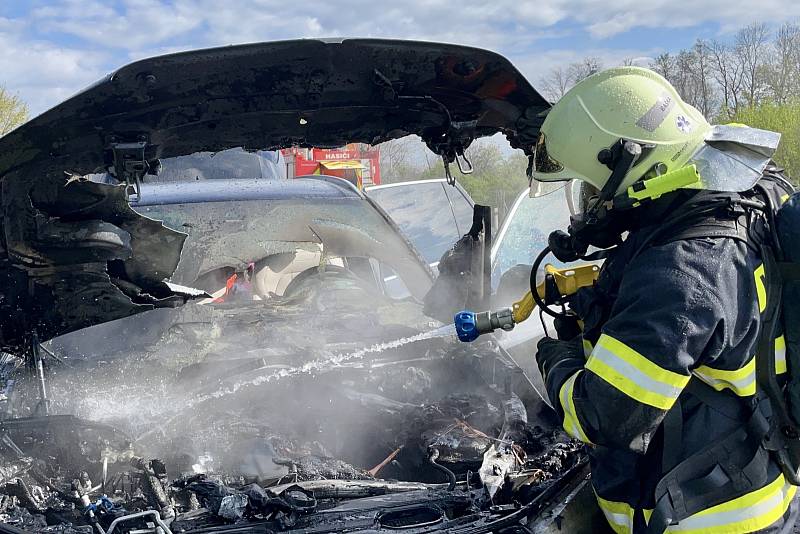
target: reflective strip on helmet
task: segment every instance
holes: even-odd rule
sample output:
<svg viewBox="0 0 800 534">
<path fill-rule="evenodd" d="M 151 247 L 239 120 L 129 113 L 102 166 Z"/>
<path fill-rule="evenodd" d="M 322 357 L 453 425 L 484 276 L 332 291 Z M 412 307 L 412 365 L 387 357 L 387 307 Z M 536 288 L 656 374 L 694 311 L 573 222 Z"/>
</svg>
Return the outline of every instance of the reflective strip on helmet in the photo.
<svg viewBox="0 0 800 534">
<path fill-rule="evenodd" d="M 574 385 L 575 381 L 582 370 L 578 370 L 564 382 L 559 391 L 559 399 L 564 416 L 563 426 L 567 434 L 586 443 L 591 443 L 585 433 L 580 424 L 575 408 L 573 398 Z"/>
<path fill-rule="evenodd" d="M 679 522 L 679 524 L 668 527 L 667 532 L 680 532 L 686 534 L 747 533 L 766 528 L 780 519 L 786 512 L 798 488 L 785 481 L 784 477 L 781 473 L 775 480 L 763 488 L 697 513 Z"/>
<path fill-rule="evenodd" d="M 644 129 L 649 132 L 654 132 L 663 122 L 676 105 L 676 101 L 670 93 L 665 90 L 647 112 L 636 121 L 636 126 Z"/>
<path fill-rule="evenodd" d="M 587 362 L 585 368 L 591 371 L 615 388 L 637 401 L 664 410 L 669 410 L 691 377 L 662 368 L 623 343 L 604 333 L 598 341 Z"/>
<path fill-rule="evenodd" d="M 735 370 L 725 370 L 717 369 L 707 366 L 700 366 L 692 371 L 695 376 L 718 391 L 728 389 L 737 395 L 743 397 L 755 395 L 756 389 L 756 359 L 752 358 L 742 367 Z M 775 339 L 775 365 L 776 375 L 787 373 L 786 348 L 786 338 L 782 335 Z"/>
</svg>

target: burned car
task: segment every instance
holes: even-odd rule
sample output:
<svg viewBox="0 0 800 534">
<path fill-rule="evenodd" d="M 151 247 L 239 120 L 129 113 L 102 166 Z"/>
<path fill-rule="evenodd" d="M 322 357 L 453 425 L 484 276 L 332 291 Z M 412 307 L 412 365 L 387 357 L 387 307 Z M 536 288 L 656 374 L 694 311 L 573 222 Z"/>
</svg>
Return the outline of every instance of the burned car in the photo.
<svg viewBox="0 0 800 534">
<path fill-rule="evenodd" d="M 290 146 L 335 146 L 350 142 L 374 143 L 417 133 L 447 165 L 459 159 L 473 138 L 501 132 L 518 148 L 530 145 L 547 104 L 505 59 L 489 52 L 451 45 L 365 40 L 266 43 L 178 54 L 133 63 L 0 140 L 3 224 L 0 341 L 4 392 L 0 437 L 0 529 L 39 532 L 377 532 L 515 532 L 560 513 L 560 503 L 584 487 L 586 468 L 580 445 L 561 432 L 545 401 L 513 360 L 491 337 L 471 346 L 457 343 L 450 326 L 425 315 L 436 280 L 427 263 L 380 208 L 347 182 L 322 176 L 289 180 L 263 174 L 264 152 Z M 475 216 L 470 233 L 476 258 L 474 272 L 461 273 L 462 297 L 483 306 L 491 293 L 488 270 L 491 231 Z M 217 179 L 196 169 L 216 161 L 237 162 L 235 175 Z M 394 299 L 382 275 L 389 268 L 403 282 L 409 296 Z"/>
</svg>

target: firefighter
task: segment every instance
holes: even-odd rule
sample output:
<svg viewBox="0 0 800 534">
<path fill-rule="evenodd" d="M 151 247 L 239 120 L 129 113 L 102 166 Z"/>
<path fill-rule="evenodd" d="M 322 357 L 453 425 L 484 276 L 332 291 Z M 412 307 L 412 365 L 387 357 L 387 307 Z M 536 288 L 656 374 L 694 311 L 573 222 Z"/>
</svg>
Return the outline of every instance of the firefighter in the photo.
<svg viewBox="0 0 800 534">
<path fill-rule="evenodd" d="M 623 66 L 598 73 L 577 84 L 548 112 L 533 155 L 532 177 L 538 181 L 581 180 L 588 200 L 583 213 L 574 218 L 569 231 L 551 238 L 551 248 L 566 259 L 587 258 L 586 247 L 610 248 L 595 286 L 579 290 L 570 300 L 571 313 L 555 320 L 559 339 L 542 338 L 536 357 L 549 394 L 568 434 L 587 443 L 592 467 L 592 484 L 601 510 L 614 532 L 674 532 L 733 533 L 790 531 L 798 513 L 793 500 L 796 490 L 762 444 L 768 425 L 763 402 L 757 403 L 754 356 L 766 302 L 761 253 L 748 232 L 746 215 L 725 199 L 740 199 L 762 181 L 779 135 L 744 127 L 710 125 L 699 111 L 684 102 L 667 80 L 650 70 Z M 775 372 L 786 374 L 782 335 L 775 340 Z"/>
</svg>

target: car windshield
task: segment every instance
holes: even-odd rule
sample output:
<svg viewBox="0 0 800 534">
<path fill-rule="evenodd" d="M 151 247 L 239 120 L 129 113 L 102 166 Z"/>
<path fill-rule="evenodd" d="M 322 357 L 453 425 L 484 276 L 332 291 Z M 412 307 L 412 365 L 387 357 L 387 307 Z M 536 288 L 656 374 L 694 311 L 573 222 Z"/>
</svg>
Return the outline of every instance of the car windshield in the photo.
<svg viewBox="0 0 800 534">
<path fill-rule="evenodd" d="M 464 197 L 460 190 L 453 189 L 442 181 L 437 180 L 394 184 L 369 190 L 368 195 L 389 214 L 402 231 L 416 247 L 428 263 L 437 263 L 444 252 L 450 248 L 458 239 L 468 231 L 472 220 L 472 215 L 470 201 Z"/>
<path fill-rule="evenodd" d="M 375 291 L 382 292 L 370 260 L 379 257 L 392 263 L 392 258 L 364 243 L 363 225 L 346 225 L 340 221 L 348 210 L 335 203 L 315 206 L 313 217 L 301 217 L 297 215 L 304 208 L 309 211 L 308 201 L 287 199 L 266 200 L 232 200 L 137 207 L 139 212 L 188 235 L 177 271 L 172 280 L 207 292 L 211 297 L 200 302 L 215 303 L 248 300 L 260 300 L 282 297 L 296 286 L 295 277 L 301 279 L 319 272 L 337 272 L 356 271 L 364 284 L 370 284 Z M 350 213 L 366 216 L 358 207 L 364 201 L 354 201 Z M 374 227 L 370 240 L 376 241 L 381 232 L 380 227 Z M 373 217 L 371 223 L 378 224 L 377 218 Z M 343 247 L 341 240 L 349 241 Z M 293 224 L 280 224 L 292 220 Z"/>
<path fill-rule="evenodd" d="M 559 229 L 566 229 L 569 223 L 570 214 L 566 200 L 564 185 L 560 185 L 546 193 L 530 198 L 527 191 L 521 194 L 510 214 L 504 228 L 498 238 L 492 265 L 492 284 L 496 288 L 502 274 L 518 264 L 532 264 L 537 255 L 547 246 L 549 233 Z M 564 267 L 563 263 L 551 256 L 546 261 L 558 267 Z"/>
</svg>

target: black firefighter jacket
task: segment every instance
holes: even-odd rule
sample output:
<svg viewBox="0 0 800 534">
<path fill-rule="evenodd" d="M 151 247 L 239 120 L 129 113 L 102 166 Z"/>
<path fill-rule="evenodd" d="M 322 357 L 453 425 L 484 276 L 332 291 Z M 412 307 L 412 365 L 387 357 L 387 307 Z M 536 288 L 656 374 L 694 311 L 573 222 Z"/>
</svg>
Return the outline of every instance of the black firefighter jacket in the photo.
<svg viewBox="0 0 800 534">
<path fill-rule="evenodd" d="M 543 370 L 548 393 L 562 419 L 565 431 L 589 445 L 594 489 L 600 506 L 614 532 L 631 532 L 639 515 L 647 521 L 654 506 L 654 489 L 664 473 L 662 421 L 669 410 L 680 410 L 682 434 L 672 453 L 677 462 L 724 437 L 742 424 L 686 393 L 685 389 L 690 380 L 701 380 L 731 404 L 731 410 L 745 409 L 736 397 L 751 397 L 755 391 L 755 352 L 761 310 L 765 305 L 763 269 L 758 252 L 743 241 L 728 237 L 682 239 L 648 246 L 634 254 L 652 226 L 636 229 L 607 259 L 595 286 L 578 291 L 570 305 L 584 322 L 584 337 L 571 341 L 543 340 L 537 358 Z M 689 517 L 668 528 L 668 532 L 703 533 L 740 533 L 779 528 L 787 519 L 796 488 L 785 481 L 777 466 L 772 461 L 754 489 Z M 775 340 L 777 373 L 786 373 L 785 344 L 782 336 Z"/>
</svg>

